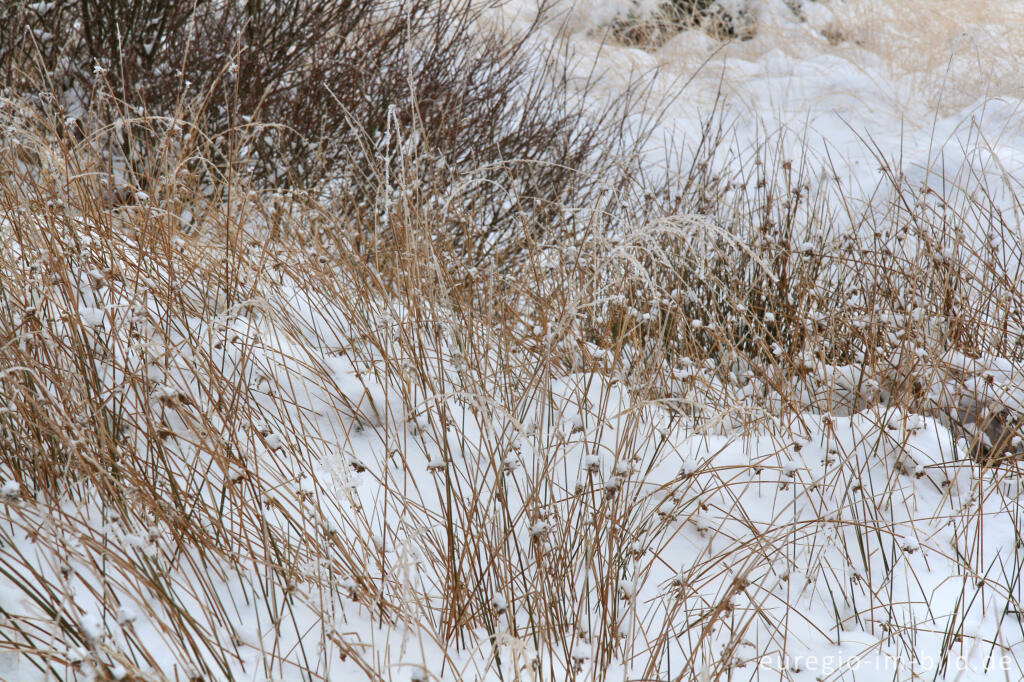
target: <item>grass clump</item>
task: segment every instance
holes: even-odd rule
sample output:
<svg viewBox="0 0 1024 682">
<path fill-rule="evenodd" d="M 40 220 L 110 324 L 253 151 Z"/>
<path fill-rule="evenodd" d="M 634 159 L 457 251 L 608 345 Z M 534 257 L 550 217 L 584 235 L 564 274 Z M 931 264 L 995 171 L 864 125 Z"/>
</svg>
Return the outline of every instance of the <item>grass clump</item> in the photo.
<svg viewBox="0 0 1024 682">
<path fill-rule="evenodd" d="M 612 37 L 625 44 L 646 47 L 658 47 L 682 31 L 695 29 L 700 30 L 717 40 L 748 40 L 754 36 L 756 7 L 748 3 L 724 3 L 717 0 L 667 0 L 650 7 L 651 3 L 636 7 L 614 22 L 611 27 Z"/>
</svg>

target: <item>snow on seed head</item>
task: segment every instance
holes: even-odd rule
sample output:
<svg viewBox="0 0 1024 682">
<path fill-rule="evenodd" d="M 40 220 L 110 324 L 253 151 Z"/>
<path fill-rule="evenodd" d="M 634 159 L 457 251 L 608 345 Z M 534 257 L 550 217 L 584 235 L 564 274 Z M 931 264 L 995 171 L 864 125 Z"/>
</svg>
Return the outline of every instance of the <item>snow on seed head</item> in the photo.
<svg viewBox="0 0 1024 682">
<path fill-rule="evenodd" d="M 521 464 L 517 455 L 513 453 L 507 456 L 503 461 L 503 469 L 504 473 L 509 474 L 513 473 Z"/>
<path fill-rule="evenodd" d="M 127 606 L 120 606 L 115 613 L 116 621 L 122 628 L 132 624 L 138 617 L 137 611 Z"/>
<path fill-rule="evenodd" d="M 12 480 L 4 482 L 0 489 L 0 497 L 8 500 L 17 498 L 19 496 L 21 488 L 19 483 Z"/>
<path fill-rule="evenodd" d="M 86 613 L 80 620 L 80 628 L 87 641 L 91 643 L 95 643 L 102 639 L 105 632 L 104 625 L 101 619 L 96 614 Z"/>
</svg>

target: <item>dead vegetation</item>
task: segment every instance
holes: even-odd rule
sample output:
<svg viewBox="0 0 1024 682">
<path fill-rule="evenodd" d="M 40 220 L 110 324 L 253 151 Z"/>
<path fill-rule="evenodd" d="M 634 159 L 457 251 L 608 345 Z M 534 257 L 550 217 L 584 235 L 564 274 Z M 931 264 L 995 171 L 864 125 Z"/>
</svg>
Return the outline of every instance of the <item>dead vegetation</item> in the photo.
<svg viewBox="0 0 1024 682">
<path fill-rule="evenodd" d="M 603 679 L 616 663 L 639 661 L 646 678 L 725 679 L 758 662 L 747 635 L 770 632 L 759 653 L 783 649 L 797 613 L 781 600 L 790 575 L 857 575 L 835 587 L 835 621 L 815 625 L 836 635 L 854 621 L 910 648 L 923 628 L 946 630 L 945 658 L 963 638 L 968 605 L 930 623 L 903 622 L 882 565 L 918 551 L 891 517 L 894 500 L 921 477 L 986 497 L 1020 483 L 1024 312 L 1019 234 L 983 193 L 909 185 L 892 173 L 873 206 L 836 208 L 827 186 L 812 188 L 802 162 L 762 148 L 743 174 L 720 173 L 721 131 L 710 121 L 695 159 L 658 183 L 645 176 L 629 144 L 640 137 L 619 108 L 586 111 L 564 83 L 529 89 L 522 45 L 483 50 L 469 31 L 444 38 L 473 15 L 423 18 L 451 51 L 437 69 L 413 34 L 378 6 L 344 15 L 396 33 L 369 33 L 364 76 L 311 97 L 314 107 L 298 112 L 296 94 L 246 91 L 238 102 L 197 76 L 211 97 L 135 95 L 100 70 L 70 135 L 63 90 L 38 99 L 14 91 L 4 102 L 0 180 L 0 475 L 7 520 L 0 528 L 1 644 L 56 678 L 226 680 L 243 674 L 329 680 L 357 669 L 370 680 L 421 674 L 400 666 L 387 632 L 403 632 L 443 653 L 434 677 L 469 679 L 492 673 Z M 988 518 L 982 506 L 964 506 L 927 550 L 957 563 L 965 602 L 979 594 L 1018 614 L 1022 543 L 996 561 L 971 550 Z M 921 426 L 914 415 L 932 416 L 965 440 L 937 465 L 912 462 Z M 759 526 L 736 501 L 742 475 L 771 490 L 779 508 Z M 784 460 L 814 439 L 836 464 L 826 486 Z M 342 140 L 308 176 L 309 153 L 263 138 L 277 129 L 302 130 L 293 140 Z M 680 565 L 675 542 L 688 533 L 718 539 Z M 670 569 L 663 600 L 641 604 L 636 586 Z M 709 443 L 698 461 L 685 458 L 672 428 Z M 63 59 L 27 50 L 4 67 L 32 80 L 31 60 Z M 739 464 L 723 456 L 729 439 L 753 439 L 751 458 Z M 868 462 L 880 461 L 889 484 L 873 494 Z M 846 440 L 834 426 L 846 419 L 871 436 Z M 237 79 L 285 65 L 239 63 Z M 395 68 L 390 86 L 369 76 L 383 61 Z M 162 30 L 175 31 L 198 19 L 170 14 Z M 82 44 L 101 51 L 111 36 L 98 32 Z M 651 473 L 668 461 L 680 471 L 661 480 Z M 1004 514 L 1020 516 L 1019 497 L 1008 496 Z M 201 4 L 203 15 L 249 24 Z M 316 106 L 339 117 L 322 129 Z M 422 77 L 397 87 L 400 69 Z M 608 129 L 627 142 L 602 147 Z M 813 509 L 798 518 L 792 497 Z M 381 628 L 355 631 L 361 617 Z"/>
</svg>

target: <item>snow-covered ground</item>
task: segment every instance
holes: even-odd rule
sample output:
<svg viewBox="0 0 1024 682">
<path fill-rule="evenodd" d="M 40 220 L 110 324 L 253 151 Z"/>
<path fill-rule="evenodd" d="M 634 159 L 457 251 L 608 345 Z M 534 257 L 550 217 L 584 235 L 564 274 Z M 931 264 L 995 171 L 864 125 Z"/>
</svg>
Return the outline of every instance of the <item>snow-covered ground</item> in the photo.
<svg viewBox="0 0 1024 682">
<path fill-rule="evenodd" d="M 56 671 L 73 679 L 232 679 L 535 680 L 596 679 L 976 680 L 1024 678 L 1024 498 L 1018 471 L 977 466 L 967 442 L 940 419 L 868 400 L 858 408 L 758 415 L 755 429 L 736 428 L 733 414 L 707 416 L 700 395 L 720 379 L 712 367 L 697 363 L 679 372 L 676 399 L 694 409 L 632 399 L 621 376 L 575 365 L 577 353 L 601 359 L 601 349 L 566 347 L 563 371 L 555 373 L 532 346 L 510 348 L 457 313 L 425 302 L 351 298 L 374 287 L 340 278 L 323 290 L 295 274 L 320 267 L 307 252 L 273 254 L 283 274 L 255 274 L 252 294 L 213 319 L 205 318 L 204 275 L 223 266 L 216 243 L 193 272 L 153 266 L 141 246 L 127 238 L 114 256 L 124 277 L 104 276 L 111 259 L 100 227 L 77 226 L 66 235 L 74 293 L 46 300 L 58 310 L 52 341 L 73 337 L 106 349 L 95 372 L 102 401 L 136 417 L 121 448 L 146 451 L 201 515 L 213 509 L 244 545 L 229 559 L 183 548 L 183 527 L 122 522 L 102 495 L 69 501 L 59 521 L 10 480 L 0 490 L 10 518 L 0 531 L 2 565 L 37 566 L 37 575 L 0 574 L 0 632 L 10 615 L 28 614 L 53 649 Z M 812 189 L 863 208 L 834 207 L 837 221 L 885 207 L 893 176 L 911 186 L 951 184 L 943 200 L 984 190 L 1018 240 L 1024 239 L 1024 2 L 760 1 L 752 39 L 725 45 L 690 30 L 651 50 L 609 44 L 602 33 L 629 2 L 582 0 L 561 7 L 582 75 L 596 64 L 608 94 L 635 78 L 651 78 L 668 102 L 648 155 L 652 169 L 696 140 L 711 110 L 719 110 L 726 133 L 721 173 L 742 177 L 745 164 L 799 162 Z M 924 378 L 918 390 L 939 400 L 971 393 L 1024 413 L 1024 374 L 1012 359 L 950 353 L 940 358 L 950 373 Z M 863 379 L 854 366 L 831 366 L 809 357 L 806 403 L 820 406 L 815 390 L 864 392 Z M 2 653 L 0 680 L 46 679 L 25 656 Z M 249 397 L 235 409 L 221 409 L 227 386 L 244 386 Z M 528 22 L 533 9 L 526 1 L 504 6 L 504 18 Z M 171 313 L 166 291 L 186 298 L 193 317 Z M 246 443 L 246 450 L 224 455 L 213 442 Z M 154 429 L 166 429 L 159 452 L 149 452 Z M 462 620 L 487 623 L 451 638 Z M 206 649 L 236 654 L 225 668 Z M 185 660 L 207 660 L 207 673 L 181 666 Z M 168 252 L 184 254 L 191 246 L 168 240 Z M 270 580 L 266 565 L 289 567 Z M 147 570 L 126 570 L 125 556 Z M 538 328 L 539 343 L 558 343 Z"/>
<path fill-rule="evenodd" d="M 218 679 L 305 679 L 303 669 L 328 679 L 570 679 L 651 679 L 651 675 L 743 679 L 1015 679 L 1024 656 L 1020 616 L 1023 506 L 1017 477 L 971 464 L 965 445 L 936 420 L 880 405 L 850 416 L 811 414 L 766 423 L 754 434 L 690 421 L 659 405 L 634 404 L 619 382 L 594 371 L 536 376 L 530 354 L 457 343 L 466 328 L 454 320 L 434 341 L 414 331 L 415 313 L 395 303 L 367 301 L 356 318 L 330 294 L 286 283 L 249 310 L 214 322 L 179 320 L 163 330 L 149 326 L 168 317 L 158 303 L 141 310 L 116 286 L 82 287 L 87 335 L 110 350 L 109 365 L 97 369 L 130 415 L 150 415 L 171 432 L 164 455 L 197 512 L 210 508 L 249 545 L 233 565 L 187 549 L 164 522 L 127 528 L 101 498 L 71 501 L 59 520 L 9 482 L 2 488 L 10 519 L 3 532 L 6 562 L 25 555 L 37 574 L 4 576 L 4 613 L 37 613 L 42 604 L 55 603 L 86 637 L 76 645 L 53 630 L 54 653 L 90 678 L 96 661 L 116 661 L 106 671 L 116 679 L 137 667 L 186 677 L 180 633 L 195 633 L 206 647 L 237 652 L 230 667 L 212 673 Z M 577 642 L 566 650 L 513 635 L 536 628 L 548 602 L 560 603 Z M 307 536 L 323 554 L 289 556 L 287 589 L 260 581 L 260 565 L 296 535 Z M 254 401 L 241 413 L 219 412 L 202 365 L 218 365 L 220 378 L 249 387 Z M 468 612 L 489 612 L 493 620 L 445 647 L 437 639 L 452 603 Z M 211 435 L 249 445 L 226 466 L 198 437 Z M 965 376 L 993 376 L 995 386 L 1015 385 L 999 363 L 963 361 Z M 25 660 L 7 654 L 2 679 L 41 679 Z M 110 557 L 131 557 L 149 567 L 145 581 Z M 160 608 L 170 602 L 197 619 L 182 623 Z M 618 642 L 619 658 L 594 660 L 610 639 Z M 712 381 L 708 367 L 693 367 L 688 382 Z M 130 376 L 149 375 L 153 389 L 139 393 Z M 155 293 L 170 273 L 156 273 L 145 286 Z M 152 658 L 143 661 L 127 653 L 140 644 Z M 171 594 L 157 603 L 146 597 L 154 588 Z M 144 426 L 138 433 L 140 453 L 147 449 Z M 149 340 L 140 348 L 129 330 Z"/>
<path fill-rule="evenodd" d="M 779 152 L 779 160 L 807 160 L 810 178 L 825 178 L 841 184 L 842 195 L 869 197 L 881 182 L 879 155 L 916 183 L 980 173 L 1004 193 L 998 199 L 1001 206 L 1013 206 L 1024 172 L 1024 2 L 877 0 L 772 0 L 724 3 L 748 11 L 746 20 L 755 26 L 751 39 L 722 44 L 699 30 L 684 31 L 654 49 L 625 47 L 608 40 L 608 27 L 616 20 L 658 4 L 618 0 L 564 0 L 553 12 L 572 32 L 571 42 L 580 57 L 580 74 L 594 72 L 612 94 L 633 78 L 654 79 L 654 105 L 668 98 L 657 147 L 651 150 L 652 164 L 697 139 L 708 114 L 716 107 L 721 109 L 734 164 L 750 163 L 767 148 Z M 527 1 L 506 3 L 504 14 L 521 24 L 536 15 L 536 6 Z"/>
</svg>

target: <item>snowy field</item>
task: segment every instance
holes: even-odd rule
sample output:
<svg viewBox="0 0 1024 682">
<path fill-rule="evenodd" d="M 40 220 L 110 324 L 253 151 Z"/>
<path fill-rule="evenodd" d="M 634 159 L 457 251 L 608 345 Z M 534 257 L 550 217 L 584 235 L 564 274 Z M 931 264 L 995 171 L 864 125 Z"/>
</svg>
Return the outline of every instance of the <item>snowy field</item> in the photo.
<svg viewBox="0 0 1024 682">
<path fill-rule="evenodd" d="M 603 85 L 612 91 L 635 78 L 653 81 L 654 103 L 662 105 L 661 134 L 650 150 L 652 165 L 698 136 L 711 111 L 722 110 L 732 164 L 743 166 L 761 155 L 806 165 L 808 182 L 837 182 L 840 194 L 868 201 L 884 178 L 879 167 L 882 159 L 914 185 L 940 182 L 941 177 L 956 185 L 983 182 L 998 194 L 999 207 L 1011 209 L 1024 172 L 1024 116 L 1021 111 L 1024 84 L 1024 2 L 985 2 L 837 0 L 769 0 L 753 3 L 741 23 L 752 24 L 749 40 L 716 41 L 700 30 L 682 31 L 652 50 L 608 44 L 610 25 L 618 18 L 658 3 L 605 0 L 581 0 L 556 6 L 572 31 L 571 44 L 578 54 L 581 74 L 596 70 Z M 504 15 L 522 23 L 532 18 L 531 3 L 508 3 Z"/>
<path fill-rule="evenodd" d="M 745 39 L 720 40 L 697 28 L 630 45 L 612 30 L 657 3 L 583 0 L 555 5 L 526 44 L 535 51 L 566 40 L 570 77 L 559 85 L 596 103 L 638 86 L 648 89 L 636 121 L 654 120 L 636 160 L 677 211 L 615 213 L 608 227 L 533 242 L 515 266 L 450 258 L 426 224 L 457 225 L 458 213 L 408 179 L 404 132 L 397 124 L 377 150 L 401 160 L 380 173 L 384 199 L 369 237 L 344 232 L 352 218 L 325 199 L 257 191 L 228 176 L 223 194 L 203 193 L 174 154 L 143 190 L 108 157 L 68 157 L 68 143 L 35 131 L 32 115 L 5 96 L 0 198 L 0 505 L 0 680 L 763 680 L 1024 680 L 1024 35 L 1024 1 L 726 0 Z M 537 15 L 535 2 L 516 0 L 488 10 L 473 25 L 523 31 Z M 117 178 L 132 198 L 112 207 L 99 176 Z M 602 205 L 561 207 L 557 215 L 614 213 Z M 451 194 L 473 184 L 453 173 Z"/>
</svg>

